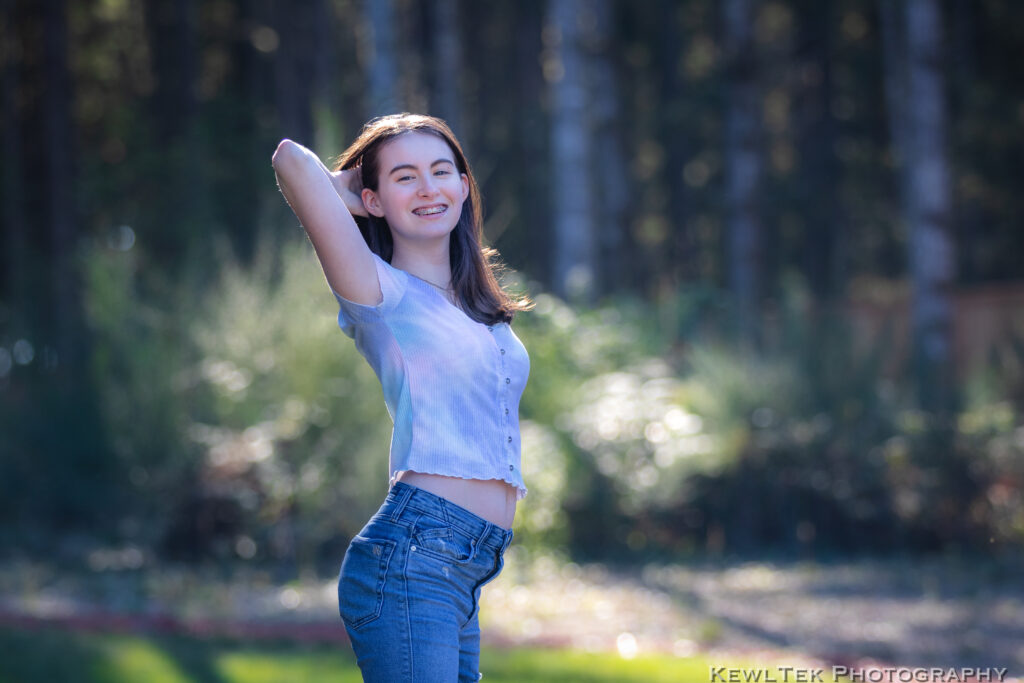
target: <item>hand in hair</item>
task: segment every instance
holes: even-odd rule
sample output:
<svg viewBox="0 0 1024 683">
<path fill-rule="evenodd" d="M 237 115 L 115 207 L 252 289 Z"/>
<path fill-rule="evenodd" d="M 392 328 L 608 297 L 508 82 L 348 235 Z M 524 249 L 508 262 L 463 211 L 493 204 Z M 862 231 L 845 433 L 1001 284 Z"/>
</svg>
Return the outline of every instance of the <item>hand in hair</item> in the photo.
<svg viewBox="0 0 1024 683">
<path fill-rule="evenodd" d="M 332 178 L 332 182 L 338 194 L 343 201 L 346 207 L 353 216 L 367 216 L 368 214 L 361 198 L 362 185 L 360 171 L 360 167 L 345 169 L 334 172 L 329 172 Z"/>
</svg>

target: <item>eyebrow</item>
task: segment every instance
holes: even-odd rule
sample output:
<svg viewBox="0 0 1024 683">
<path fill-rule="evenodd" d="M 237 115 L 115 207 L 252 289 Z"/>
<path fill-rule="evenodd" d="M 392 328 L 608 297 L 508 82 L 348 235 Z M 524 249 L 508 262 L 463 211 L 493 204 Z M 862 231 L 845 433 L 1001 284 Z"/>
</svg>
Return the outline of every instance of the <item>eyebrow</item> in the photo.
<svg viewBox="0 0 1024 683">
<path fill-rule="evenodd" d="M 390 175 L 397 171 L 402 169 L 406 169 L 417 170 L 415 165 L 411 164 L 399 164 L 389 171 L 388 175 Z M 454 166 L 454 162 L 450 159 L 444 158 L 440 158 L 431 163 L 431 167 L 435 166 L 441 163 L 446 163 L 450 164 Z"/>
</svg>

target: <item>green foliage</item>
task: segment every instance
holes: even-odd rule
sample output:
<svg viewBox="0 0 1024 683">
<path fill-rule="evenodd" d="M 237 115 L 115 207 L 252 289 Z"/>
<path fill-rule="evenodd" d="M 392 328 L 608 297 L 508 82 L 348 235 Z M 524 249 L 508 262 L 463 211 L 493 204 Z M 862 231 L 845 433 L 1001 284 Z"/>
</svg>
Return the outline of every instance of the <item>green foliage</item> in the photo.
<svg viewBox="0 0 1024 683">
<path fill-rule="evenodd" d="M 383 498 L 386 488 L 390 425 L 378 381 L 349 338 L 340 333 L 335 317 L 337 309 L 308 242 L 289 243 L 280 254 L 261 252 L 252 270 L 233 264 L 223 269 L 223 277 L 188 333 L 200 356 L 192 370 L 198 397 L 189 416 L 188 435 L 205 449 L 204 480 L 229 495 L 251 515 L 240 529 L 256 540 L 257 547 L 273 546 L 306 562 L 314 560 L 318 545 L 355 534 Z"/>
<path fill-rule="evenodd" d="M 908 377 L 882 371 L 889 340 L 885 333 L 864 347 L 840 311 L 814 310 L 799 287 L 786 290 L 777 314 L 765 320 L 758 350 L 716 341 L 692 342 L 682 357 L 682 395 L 693 412 L 704 420 L 721 468 L 681 480 L 673 504 L 660 508 L 650 504 L 644 523 L 660 527 L 662 537 L 675 538 L 674 547 L 746 552 L 771 548 L 778 552 L 920 550 L 984 550 L 1022 542 L 1019 519 L 1024 510 L 1012 486 L 1000 488 L 997 480 L 1017 481 L 1020 448 L 1014 438 L 1024 417 L 1006 398 L 1006 391 L 987 394 L 955 417 L 923 412 L 915 402 Z M 1002 512 L 994 514 L 993 495 L 1001 490 Z M 666 525 L 677 525 L 675 534 L 665 533 Z M 978 414 L 1000 419 L 986 422 Z M 690 535 L 694 543 L 678 542 Z"/>
<path fill-rule="evenodd" d="M 139 250 L 93 246 L 82 258 L 85 279 L 83 290 L 87 322 L 92 335 L 91 371 L 96 387 L 96 398 L 117 465 L 114 482 L 125 494 L 125 508 L 111 511 L 122 516 L 121 525 L 129 539 L 146 544 L 158 542 L 166 531 L 166 521 L 174 504 L 181 498 L 199 459 L 199 452 L 180 436 L 180 427 L 189 407 L 182 372 L 194 359 L 194 350 L 188 345 L 182 332 L 190 318 L 187 305 L 194 299 L 184 293 L 184 287 L 153 290 L 140 273 Z"/>
<path fill-rule="evenodd" d="M 1006 397 L 1012 390 L 1003 386 L 982 393 L 954 419 L 926 413 L 915 404 L 909 378 L 882 371 L 889 341 L 886 333 L 864 346 L 840 312 L 813 310 L 805 292 L 794 286 L 786 291 L 777 312 L 763 323 L 760 348 L 728 342 L 727 304 L 702 291 L 698 304 L 686 292 L 652 310 L 639 304 L 572 314 L 545 303 L 534 315 L 537 337 L 528 339 L 548 363 L 531 399 L 544 405 L 552 425 L 565 444 L 567 487 L 562 502 L 570 547 L 577 554 L 624 558 L 636 552 L 751 552 L 769 549 L 781 553 L 907 550 L 984 550 L 1020 544 L 1024 509 L 1019 491 L 1023 415 Z M 628 309 L 633 320 L 626 327 L 613 317 Z M 558 315 L 572 334 L 559 339 Z"/>
<path fill-rule="evenodd" d="M 332 314 L 335 306 L 307 242 L 289 244 L 280 255 L 264 250 L 251 271 L 226 258 L 218 281 L 208 284 L 195 277 L 143 295 L 150 281 L 137 271 L 137 251 L 95 249 L 87 259 L 86 301 L 94 337 L 93 368 L 101 389 L 100 403 L 121 467 L 123 482 L 134 495 L 128 516 L 137 518 L 131 527 L 145 530 L 141 543 L 164 542 L 172 552 L 202 553 L 206 557 L 286 557 L 297 562 L 314 562 L 320 545 L 356 533 L 384 492 L 389 430 L 382 398 L 373 373 L 338 328 Z"/>
<path fill-rule="evenodd" d="M 628 298 L 577 311 L 544 292 L 534 296 L 538 306 L 513 323 L 531 354 L 531 373 L 522 404 L 523 466 L 530 494 L 516 512 L 516 542 L 532 550 L 564 546 L 575 556 L 634 557 L 636 553 L 746 552 L 769 548 L 782 553 L 897 549 L 989 549 L 1021 544 L 1024 534 L 1022 415 L 1010 373 L 981 369 L 972 376 L 959 414 L 944 418 L 918 410 L 906 379 L 882 372 L 886 336 L 861 349 L 841 314 L 814 310 L 799 287 L 790 289 L 762 329 L 760 348 L 731 344 L 723 322 L 729 309 L 712 291 L 682 292 L 653 306 Z M 25 489 L 9 488 L 6 506 L 61 523 L 76 510 L 102 510 L 120 541 L 177 557 L 277 563 L 288 571 L 331 567 L 383 498 L 391 426 L 375 374 L 336 325 L 334 302 L 307 241 L 264 242 L 249 266 L 221 255 L 216 273 L 193 269 L 172 283 L 144 269 L 144 252 L 119 239 L 85 253 L 83 293 L 91 336 L 91 381 L 97 400 L 79 413 L 83 425 L 96 410 L 95 459 L 80 466 L 64 462 L 49 504 L 30 493 L 45 488 L 30 477 L 33 448 L 51 442 L 50 453 L 61 454 L 60 434 L 37 421 L 5 417 L 14 437 L 4 466 Z"/>
</svg>

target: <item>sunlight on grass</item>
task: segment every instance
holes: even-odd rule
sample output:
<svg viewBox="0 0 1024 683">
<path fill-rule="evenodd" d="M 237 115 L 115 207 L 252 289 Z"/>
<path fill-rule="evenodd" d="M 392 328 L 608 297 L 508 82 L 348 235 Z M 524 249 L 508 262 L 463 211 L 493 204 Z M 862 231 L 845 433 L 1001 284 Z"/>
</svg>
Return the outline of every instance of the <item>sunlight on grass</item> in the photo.
<svg viewBox="0 0 1024 683">
<path fill-rule="evenodd" d="M 320 650 L 302 652 L 266 654 L 248 651 L 226 653 L 217 658 L 215 668 L 226 683 L 276 683 L 288 681 L 322 681 L 332 683 L 361 683 L 362 678 L 351 657 L 335 652 Z"/>
<path fill-rule="evenodd" d="M 347 644 L 306 646 L 290 644 L 222 641 L 99 634 L 73 634 L 56 630 L 26 632 L 0 630 L 0 651 L 19 654 L 0 660 L 0 681 L 30 682 L 64 680 L 104 683 L 165 683 L 219 681 L 226 683 L 289 683 L 293 681 L 316 681 L 320 683 L 358 683 L 362 679 Z M 739 666 L 738 662 L 711 661 L 703 657 L 681 658 L 664 655 L 640 655 L 628 660 L 614 653 L 590 653 L 581 651 L 526 649 L 497 650 L 485 647 L 480 662 L 485 681 L 499 683 L 553 683 L 708 682 L 710 666 Z"/>
<path fill-rule="evenodd" d="M 103 636 L 100 649 L 103 655 L 93 668 L 92 681 L 126 682 L 145 681 L 149 683 L 187 683 L 194 679 L 184 673 L 170 655 L 152 641 L 134 637 Z"/>
<path fill-rule="evenodd" d="M 558 650 L 517 650 L 506 651 L 484 650 L 480 667 L 485 680 L 503 682 L 595 683 L 664 682 L 680 683 L 695 682 L 707 683 L 710 663 L 702 658 L 678 658 L 667 656 L 639 656 L 628 660 L 613 654 Z"/>
</svg>

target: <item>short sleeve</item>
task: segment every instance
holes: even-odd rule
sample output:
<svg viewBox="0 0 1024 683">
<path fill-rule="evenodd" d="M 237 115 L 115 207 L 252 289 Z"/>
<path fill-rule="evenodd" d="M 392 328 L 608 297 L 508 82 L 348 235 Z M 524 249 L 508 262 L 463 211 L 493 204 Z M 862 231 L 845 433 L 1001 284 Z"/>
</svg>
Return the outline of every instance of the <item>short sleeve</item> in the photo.
<svg viewBox="0 0 1024 683">
<path fill-rule="evenodd" d="M 398 304 L 405 292 L 407 281 L 405 273 L 391 266 L 375 253 L 371 252 L 376 268 L 382 294 L 382 301 L 376 305 L 367 305 L 351 301 L 342 296 L 332 289 L 333 293 L 339 304 L 338 325 L 347 336 L 354 338 L 356 327 L 362 324 L 379 320 L 393 309 Z"/>
</svg>

